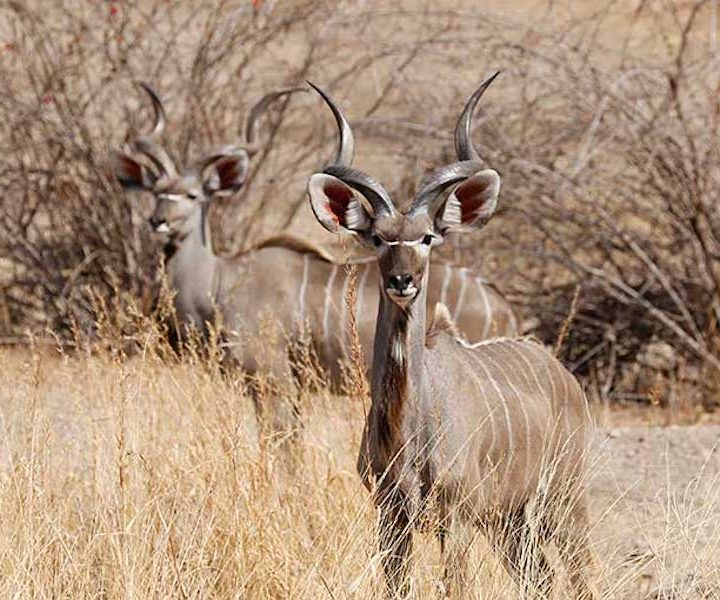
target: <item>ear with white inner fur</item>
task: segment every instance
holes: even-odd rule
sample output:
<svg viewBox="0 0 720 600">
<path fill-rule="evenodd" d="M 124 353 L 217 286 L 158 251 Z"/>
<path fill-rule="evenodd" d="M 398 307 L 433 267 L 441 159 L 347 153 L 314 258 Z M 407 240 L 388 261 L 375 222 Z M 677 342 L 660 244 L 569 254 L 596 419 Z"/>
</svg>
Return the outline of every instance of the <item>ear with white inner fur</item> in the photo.
<svg viewBox="0 0 720 600">
<path fill-rule="evenodd" d="M 242 187 L 247 177 L 250 161 L 248 153 L 244 149 L 239 149 L 225 155 L 220 156 L 207 167 L 207 174 L 203 183 L 204 190 L 209 195 L 217 195 L 224 192 L 229 193 L 236 191 Z"/>
<path fill-rule="evenodd" d="M 463 232 L 481 228 L 492 216 L 496 211 L 500 185 L 500 178 L 497 172 L 491 169 L 486 169 L 475 174 L 456 186 L 443 205 L 441 205 L 436 215 L 435 222 L 438 229 L 442 234 L 449 232 Z"/>
<path fill-rule="evenodd" d="M 371 226 L 371 216 L 353 189 L 341 180 L 331 175 L 321 173 L 312 175 L 307 186 L 313 211 L 319 222 L 328 230 L 333 233 L 337 233 L 342 230 L 352 233 L 359 233 L 367 231 Z"/>
<path fill-rule="evenodd" d="M 124 188 L 131 189 L 138 189 L 151 190 L 157 179 L 156 174 L 152 172 L 149 168 L 137 161 L 128 154 L 122 151 L 115 150 L 111 153 L 110 164 L 113 174 Z"/>
</svg>

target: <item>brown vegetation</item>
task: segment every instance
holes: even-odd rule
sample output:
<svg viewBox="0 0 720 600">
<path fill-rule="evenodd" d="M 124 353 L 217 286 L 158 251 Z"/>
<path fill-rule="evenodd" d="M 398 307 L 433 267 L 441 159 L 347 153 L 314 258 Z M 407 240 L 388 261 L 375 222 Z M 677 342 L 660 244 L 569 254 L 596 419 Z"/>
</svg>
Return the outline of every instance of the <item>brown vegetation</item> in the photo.
<svg viewBox="0 0 720 600">
<path fill-rule="evenodd" d="M 380 561 L 374 542 L 375 511 L 354 469 L 364 416 L 362 400 L 317 394 L 305 408 L 306 428 L 294 450 L 296 468 L 291 472 L 278 440 L 259 445 L 252 404 L 240 383 L 220 376 L 217 362 L 190 358 L 174 365 L 153 351 L 155 334 L 147 330 L 147 351 L 127 360 L 105 352 L 64 354 L 52 348 L 2 349 L 0 379 L 0 497 L 4 530 L 0 540 L 0 597 L 209 598 L 378 598 L 382 588 Z M 695 455 L 694 442 L 717 440 L 717 432 L 677 432 L 668 451 L 659 429 L 615 428 L 593 456 L 588 484 L 593 517 L 592 543 L 597 559 L 594 582 L 608 600 L 648 598 L 653 590 L 662 589 L 674 600 L 717 599 L 717 526 L 719 513 L 716 460 L 708 445 Z M 467 550 L 470 582 L 467 598 L 516 598 L 512 583 L 481 537 L 475 536 Z M 443 573 L 431 522 L 415 539 L 411 585 L 416 598 L 434 597 Z"/>
<path fill-rule="evenodd" d="M 93 331 L 99 301 L 119 306 L 140 298 L 139 311 L 151 312 L 158 289 L 157 247 L 143 223 L 147 206 L 139 198 L 123 195 L 107 176 L 108 148 L 119 145 L 129 124 L 137 129 L 149 113 L 131 81 L 150 80 L 161 92 L 172 113 L 166 142 L 181 161 L 237 137 L 246 108 L 268 88 L 300 84 L 308 76 L 322 82 L 360 117 L 354 125 L 364 138 L 360 160 L 395 184 L 399 202 L 405 200 L 424 171 L 450 150 L 449 133 L 462 96 L 492 67 L 504 69 L 478 122 L 481 156 L 503 175 L 502 214 L 483 237 L 451 244 L 445 251 L 450 259 L 481 267 L 522 305 L 538 336 L 554 343 L 577 285 L 581 287 L 574 326 L 565 339 L 563 356 L 578 374 L 589 376 L 604 399 L 651 390 L 631 372 L 648 345 L 666 342 L 674 349 L 671 371 L 661 374 L 674 385 L 705 379 L 711 396 L 717 368 L 718 230 L 714 201 L 717 178 L 718 99 L 715 37 L 706 25 L 713 14 L 709 0 L 689 6 L 642 2 L 631 9 L 614 3 L 575 11 L 552 4 L 534 9 L 533 26 L 472 9 L 438 10 L 419 1 L 387 6 L 307 2 L 253 3 L 238 0 L 191 10 L 184 3 L 144 2 L 5 4 L 1 58 L 0 253 L 3 257 L 2 329 L 5 335 L 47 329 L 66 338 L 74 328 Z M 290 225 L 328 243 L 306 217 L 304 178 L 326 153 L 327 120 L 310 97 L 278 108 L 264 151 L 244 192 L 214 209 L 214 224 L 225 249 L 244 246 Z"/>
</svg>

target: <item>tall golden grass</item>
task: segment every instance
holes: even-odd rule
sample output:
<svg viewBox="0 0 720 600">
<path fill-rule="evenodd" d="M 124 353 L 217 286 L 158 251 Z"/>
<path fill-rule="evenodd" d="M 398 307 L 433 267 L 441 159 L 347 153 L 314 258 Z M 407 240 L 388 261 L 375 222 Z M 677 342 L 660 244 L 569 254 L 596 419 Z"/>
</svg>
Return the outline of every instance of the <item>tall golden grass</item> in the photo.
<svg viewBox="0 0 720 600">
<path fill-rule="evenodd" d="M 0 508 L 4 532 L 0 537 L 0 598 L 373 598 L 382 594 L 382 576 L 375 541 L 375 510 L 354 469 L 365 409 L 358 397 L 333 396 L 323 389 L 307 398 L 303 408 L 304 429 L 289 449 L 285 444 L 260 443 L 253 407 L 237 377 L 223 373 L 217 362 L 188 358 L 168 361 L 150 349 L 130 359 L 105 349 L 68 354 L 51 346 L 30 346 L 26 351 L 0 350 Z M 713 539 L 717 539 L 720 508 L 711 461 L 688 487 L 663 489 L 632 505 L 633 488 L 612 484 L 620 475 L 595 452 L 590 464 L 589 486 L 593 518 L 592 539 L 597 562 L 594 582 L 604 598 L 642 598 L 657 585 L 675 591 L 659 598 L 720 598 Z M 464 598 L 514 598 L 518 592 L 480 536 L 474 535 L 469 557 L 470 586 Z M 434 597 L 442 588 L 440 550 L 431 532 L 416 537 L 410 587 L 413 598 Z M 652 553 L 635 556 L 624 550 L 645 536 Z"/>
</svg>

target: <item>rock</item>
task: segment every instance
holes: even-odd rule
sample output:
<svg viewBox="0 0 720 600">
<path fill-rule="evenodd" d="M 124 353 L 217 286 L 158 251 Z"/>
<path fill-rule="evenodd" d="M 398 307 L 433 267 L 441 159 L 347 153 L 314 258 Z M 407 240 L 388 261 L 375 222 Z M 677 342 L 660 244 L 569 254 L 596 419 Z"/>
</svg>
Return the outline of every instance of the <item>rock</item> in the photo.
<svg viewBox="0 0 720 600">
<path fill-rule="evenodd" d="M 675 369 L 677 365 L 677 354 L 674 348 L 666 342 L 658 341 L 647 344 L 638 355 L 637 359 L 639 363 L 646 367 L 660 371 L 671 371 Z"/>
</svg>

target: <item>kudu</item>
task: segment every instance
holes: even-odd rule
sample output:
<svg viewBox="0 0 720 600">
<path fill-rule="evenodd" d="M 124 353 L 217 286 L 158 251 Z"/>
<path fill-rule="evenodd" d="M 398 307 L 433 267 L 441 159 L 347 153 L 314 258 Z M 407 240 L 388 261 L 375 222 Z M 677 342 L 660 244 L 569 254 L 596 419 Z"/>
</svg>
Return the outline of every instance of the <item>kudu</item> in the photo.
<svg viewBox="0 0 720 600">
<path fill-rule="evenodd" d="M 165 250 L 166 270 L 180 327 L 191 326 L 204 332 L 218 310 L 229 338 L 226 342 L 234 359 L 249 374 L 259 371 L 284 380 L 290 372 L 286 342 L 300 338 L 302 328 L 309 332 L 319 361 L 327 370 L 333 383 L 338 384 L 343 374 L 339 360 L 350 356 L 351 342 L 347 334 L 350 315 L 344 300 L 350 280 L 345 266 L 335 263 L 330 256 L 306 242 L 287 236 L 270 238 L 249 251 L 230 257 L 218 256 L 213 252 L 206 205 L 216 196 L 241 187 L 247 174 L 252 153 L 258 149 L 259 119 L 271 101 L 295 90 L 281 90 L 267 95 L 250 111 L 246 126 L 247 143 L 223 148 L 197 161 L 181 173 L 157 140 L 166 124 L 165 110 L 156 93 L 146 84 L 142 84 L 154 106 L 155 120 L 151 133 L 135 139 L 127 150 L 114 154 L 114 172 L 124 188 L 148 190 L 155 195 L 156 205 L 149 222 L 154 230 L 167 236 Z M 470 269 L 438 264 L 431 267 L 437 285 L 430 290 L 430 302 L 442 301 L 452 307 L 459 327 L 468 339 L 477 340 L 500 334 L 513 334 L 518 330 L 512 308 L 499 292 Z M 357 304 L 355 308 L 360 338 L 368 366 L 378 297 L 377 287 L 367 284 L 376 277 L 376 261 L 357 263 Z M 279 324 L 286 335 L 268 336 L 263 327 L 267 316 Z M 151 168 L 136 159 L 135 155 L 147 158 Z"/>
<path fill-rule="evenodd" d="M 371 383 L 372 399 L 357 467 L 367 487 L 373 490 L 380 513 L 380 543 L 387 582 L 392 593 L 404 592 L 414 523 L 434 505 L 440 520 L 442 549 L 451 524 L 471 524 L 486 533 L 523 593 L 551 587 L 552 573 L 541 547 L 554 540 L 567 566 L 576 597 L 593 597 L 585 578 L 589 560 L 586 509 L 581 490 L 588 418 L 585 396 L 576 379 L 540 344 L 525 338 L 497 338 L 471 345 L 455 336 L 452 320 L 444 305 L 437 305 L 432 322 L 427 326 L 427 296 L 431 286 L 430 251 L 452 232 L 460 233 L 481 228 L 495 212 L 501 181 L 496 171 L 484 167 L 470 139 L 470 122 L 477 103 L 495 76 L 485 81 L 467 102 L 454 133 L 458 162 L 440 168 L 426 178 L 407 212 L 399 212 L 385 188 L 369 175 L 351 166 L 352 130 L 336 105 L 323 91 L 318 90 L 339 120 L 340 142 L 334 162 L 309 179 L 308 190 L 312 208 L 319 222 L 331 232 L 350 232 L 361 243 L 376 249 L 379 268 L 377 278 L 380 299 L 376 322 Z M 528 543 L 536 524 L 541 544 Z M 452 586 L 462 588 L 461 567 Z"/>
</svg>

